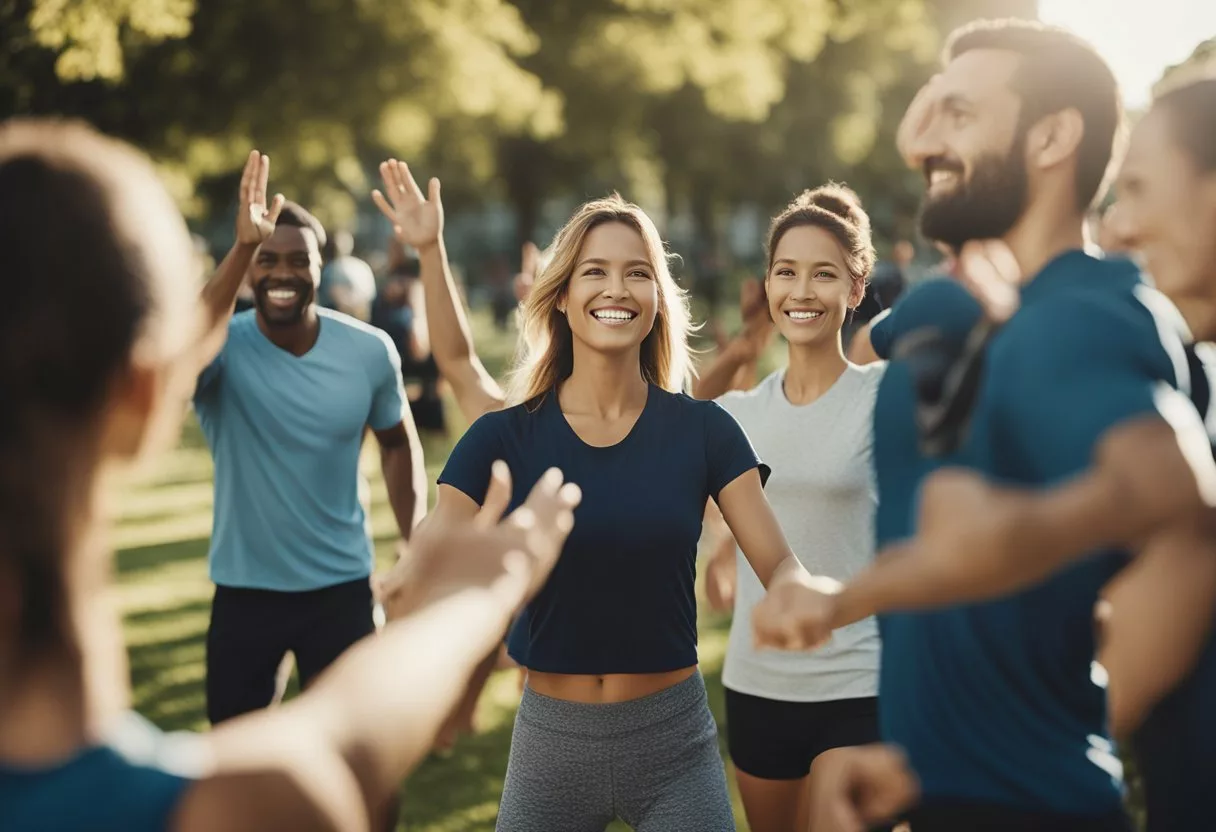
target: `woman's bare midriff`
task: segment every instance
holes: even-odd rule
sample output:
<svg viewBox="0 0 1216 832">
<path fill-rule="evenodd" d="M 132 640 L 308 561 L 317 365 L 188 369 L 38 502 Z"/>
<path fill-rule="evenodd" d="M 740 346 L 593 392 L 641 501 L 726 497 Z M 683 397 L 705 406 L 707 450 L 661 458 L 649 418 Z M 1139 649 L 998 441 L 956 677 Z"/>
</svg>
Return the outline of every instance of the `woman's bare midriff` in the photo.
<svg viewBox="0 0 1216 832">
<path fill-rule="evenodd" d="M 608 704 L 628 701 L 651 695 L 671 687 L 687 679 L 695 673 L 696 665 L 668 672 L 644 674 L 614 674 L 592 675 L 545 673 L 529 670 L 527 674 L 527 686 L 537 693 L 551 698 L 585 704 Z"/>
</svg>

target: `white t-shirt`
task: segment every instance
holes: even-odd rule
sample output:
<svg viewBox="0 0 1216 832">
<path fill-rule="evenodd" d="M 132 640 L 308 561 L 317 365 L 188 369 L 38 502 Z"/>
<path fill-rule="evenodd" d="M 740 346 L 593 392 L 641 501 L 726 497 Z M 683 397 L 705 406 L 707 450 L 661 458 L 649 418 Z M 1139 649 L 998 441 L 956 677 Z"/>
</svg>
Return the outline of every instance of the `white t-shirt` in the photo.
<svg viewBox="0 0 1216 832">
<path fill-rule="evenodd" d="M 773 373 L 751 391 L 727 393 L 717 401 L 742 425 L 762 460 L 773 468 L 765 493 L 793 551 L 812 574 L 822 574 L 845 582 L 870 563 L 874 555 L 874 513 L 878 497 L 871 467 L 872 419 L 877 389 L 886 364 L 849 365 L 834 385 L 810 405 L 791 405 L 783 390 L 785 369 Z M 835 631 L 829 644 L 812 652 L 757 651 L 752 645 L 751 612 L 765 591 L 742 552 L 737 550 L 738 576 L 734 614 L 723 675 L 724 686 L 737 692 L 783 701 L 823 701 L 876 696 L 880 645 L 876 622 L 872 617 Z"/>
</svg>

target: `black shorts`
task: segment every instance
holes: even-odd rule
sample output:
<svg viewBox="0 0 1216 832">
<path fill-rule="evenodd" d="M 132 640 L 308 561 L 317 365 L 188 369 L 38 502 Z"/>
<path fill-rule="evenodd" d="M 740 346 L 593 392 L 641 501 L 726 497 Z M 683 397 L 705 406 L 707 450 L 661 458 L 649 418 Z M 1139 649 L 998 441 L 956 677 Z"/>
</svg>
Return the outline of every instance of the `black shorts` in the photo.
<svg viewBox="0 0 1216 832">
<path fill-rule="evenodd" d="M 877 702 L 875 697 L 815 702 L 787 702 L 749 695 L 726 689 L 726 715 L 728 748 L 735 767 L 750 776 L 770 780 L 797 780 L 808 775 L 812 762 L 820 753 L 835 748 L 867 744 L 879 741 Z"/>
<path fill-rule="evenodd" d="M 365 578 L 320 589 L 300 592 L 286 592 L 216 586 L 206 644 L 206 692 L 208 717 L 212 725 L 268 706 L 273 699 L 278 666 L 288 650 L 294 654 L 301 687 L 306 687 L 353 643 L 374 632 L 373 601 L 369 580 Z"/>
<path fill-rule="evenodd" d="M 1132 832 L 1133 827 L 1125 813 L 1118 811 L 1099 816 L 1027 811 L 994 804 L 943 800 L 919 807 L 908 814 L 907 818 L 914 832 L 1025 832 Z"/>
</svg>

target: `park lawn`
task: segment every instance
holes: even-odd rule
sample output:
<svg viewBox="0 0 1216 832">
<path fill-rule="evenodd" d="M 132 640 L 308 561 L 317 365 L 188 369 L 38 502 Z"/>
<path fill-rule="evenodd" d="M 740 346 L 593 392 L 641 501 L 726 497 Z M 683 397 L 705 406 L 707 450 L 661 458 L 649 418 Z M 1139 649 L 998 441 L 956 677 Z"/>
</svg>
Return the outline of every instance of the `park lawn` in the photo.
<svg viewBox="0 0 1216 832">
<path fill-rule="evenodd" d="M 207 578 L 206 559 L 212 516 L 211 458 L 196 423 L 190 419 L 177 449 L 163 457 L 138 480 L 124 487 L 115 505 L 116 600 L 123 614 L 129 655 L 134 708 L 165 730 L 206 730 L 204 699 L 204 642 L 213 588 Z M 518 701 L 515 674 L 508 672 L 495 675 L 479 709 L 479 732 L 462 740 L 452 753 L 429 758 L 404 785 L 401 828 L 410 832 L 459 832 L 492 829 L 506 766 L 514 712 Z M 721 726 L 724 706 L 720 674 L 729 623 L 725 617 L 701 615 L 701 660 L 714 712 Z M 374 443 L 364 450 L 363 467 L 372 486 L 372 523 L 379 564 L 391 562 L 396 529 L 380 477 Z M 475 317 L 479 348 L 489 370 L 500 376 L 509 359 L 515 336 L 494 331 L 485 317 Z M 423 437 L 429 479 L 433 483 L 458 432 L 451 438 Z M 740 829 L 747 829 L 736 793 L 735 804 Z M 452 407 L 448 417 L 455 427 L 460 420 Z"/>
</svg>

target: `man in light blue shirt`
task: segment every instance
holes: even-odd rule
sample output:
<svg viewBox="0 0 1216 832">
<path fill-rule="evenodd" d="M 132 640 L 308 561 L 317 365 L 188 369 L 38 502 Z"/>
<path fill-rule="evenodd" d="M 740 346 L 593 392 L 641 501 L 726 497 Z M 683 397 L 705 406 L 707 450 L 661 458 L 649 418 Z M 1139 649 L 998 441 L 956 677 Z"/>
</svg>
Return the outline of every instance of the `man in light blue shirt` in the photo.
<svg viewBox="0 0 1216 832">
<path fill-rule="evenodd" d="M 355 641 L 374 631 L 370 582 L 374 555 L 360 494 L 359 456 L 366 428 L 377 436 L 388 495 L 404 538 L 426 510 L 426 484 L 420 444 L 404 395 L 397 352 L 385 333 L 343 314 L 315 305 L 325 233 L 316 218 L 294 203 L 284 203 L 260 242 L 239 241 L 228 257 L 246 261 L 255 308 L 232 316 L 224 349 L 199 377 L 193 403 L 215 462 L 215 515 L 210 551 L 210 575 L 216 586 L 207 643 L 207 700 L 209 720 L 214 724 L 269 705 L 274 694 L 276 670 L 286 652 L 293 652 L 304 687 Z M 237 280 L 227 304 L 236 297 Z"/>
</svg>

